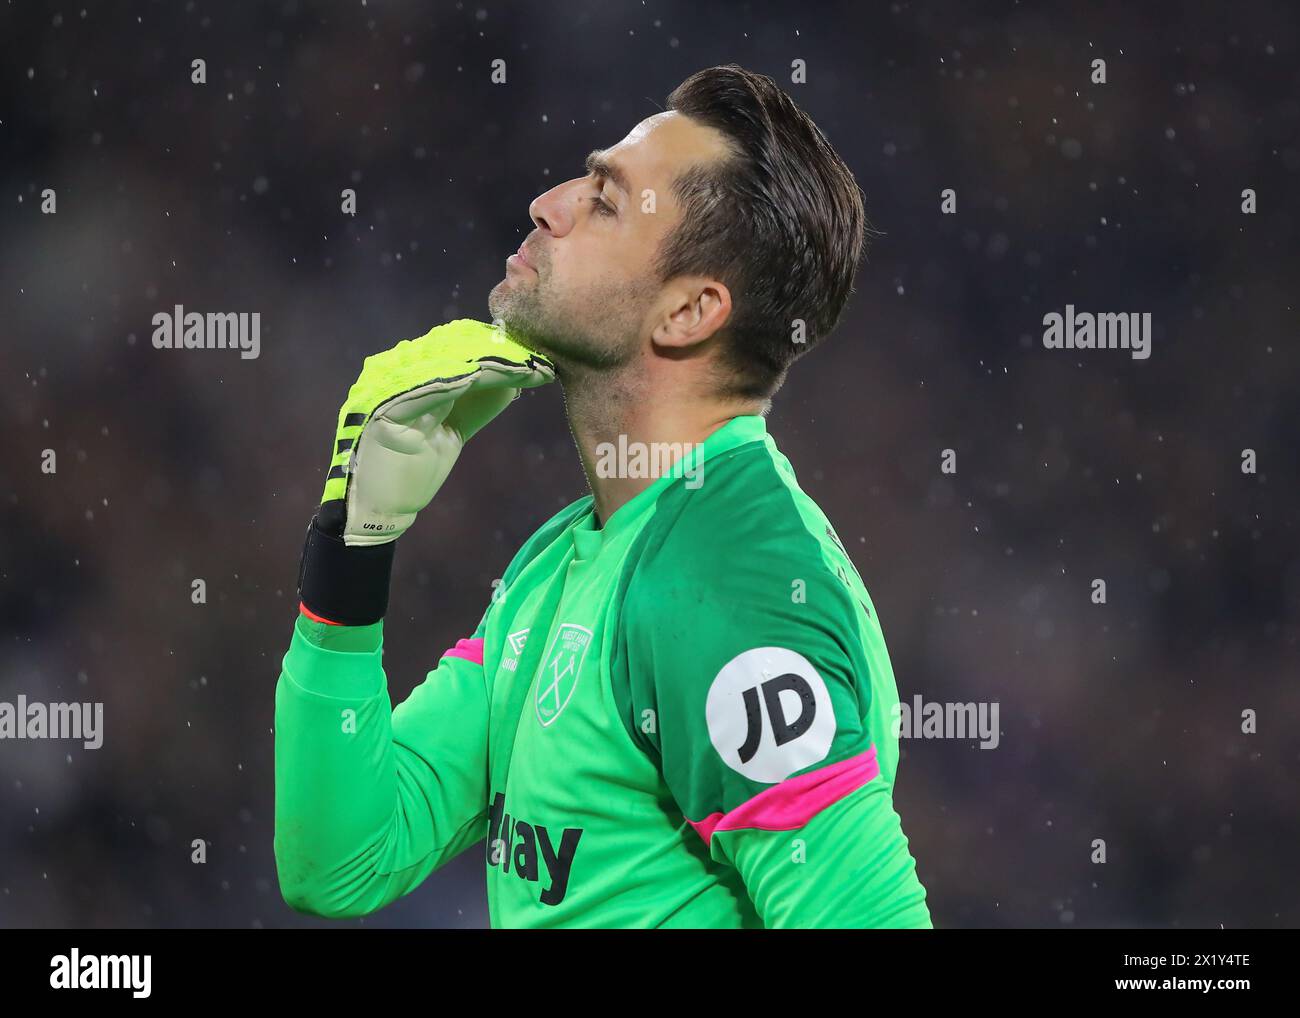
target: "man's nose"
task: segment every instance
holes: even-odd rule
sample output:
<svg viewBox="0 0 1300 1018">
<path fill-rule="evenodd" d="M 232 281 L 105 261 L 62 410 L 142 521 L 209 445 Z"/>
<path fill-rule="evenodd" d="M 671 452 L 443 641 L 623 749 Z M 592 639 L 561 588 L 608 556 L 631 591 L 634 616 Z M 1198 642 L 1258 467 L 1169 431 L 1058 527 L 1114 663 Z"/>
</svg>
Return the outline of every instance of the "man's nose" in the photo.
<svg viewBox="0 0 1300 1018">
<path fill-rule="evenodd" d="M 530 203 L 529 216 L 538 228 L 558 238 L 568 233 L 573 227 L 577 202 L 576 190 L 581 184 L 581 178 L 576 178 L 558 185 L 537 197 Z"/>
</svg>

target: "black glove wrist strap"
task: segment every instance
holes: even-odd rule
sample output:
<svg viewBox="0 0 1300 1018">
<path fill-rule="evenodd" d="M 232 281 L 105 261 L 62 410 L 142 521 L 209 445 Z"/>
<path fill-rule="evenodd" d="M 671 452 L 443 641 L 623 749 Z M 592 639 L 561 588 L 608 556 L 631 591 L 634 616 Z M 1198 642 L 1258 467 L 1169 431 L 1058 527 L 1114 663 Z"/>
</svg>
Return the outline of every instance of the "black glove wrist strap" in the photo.
<svg viewBox="0 0 1300 1018">
<path fill-rule="evenodd" d="M 298 592 L 301 604 L 312 614 L 332 623 L 351 626 L 370 625 L 382 619 L 387 612 L 390 580 L 396 540 L 377 545 L 348 547 L 342 538 L 324 532 L 318 525 L 318 516 L 314 516 L 308 527 L 300 566 Z"/>
</svg>

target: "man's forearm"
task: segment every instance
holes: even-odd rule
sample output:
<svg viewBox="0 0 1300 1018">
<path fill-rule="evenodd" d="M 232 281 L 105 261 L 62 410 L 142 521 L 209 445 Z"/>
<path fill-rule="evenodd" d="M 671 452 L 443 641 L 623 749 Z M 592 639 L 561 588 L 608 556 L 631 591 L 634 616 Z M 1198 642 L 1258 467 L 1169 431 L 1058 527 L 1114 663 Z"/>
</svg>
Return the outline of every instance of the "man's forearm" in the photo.
<svg viewBox="0 0 1300 1018">
<path fill-rule="evenodd" d="M 371 914 L 415 888 L 434 870 L 485 836 L 486 708 L 480 664 L 448 655 L 397 711 L 393 713 L 381 662 L 382 624 L 365 627 L 328 626 L 302 617 L 298 621 L 276 690 L 275 733 L 275 852 L 282 896 L 298 911 L 338 918 Z"/>
<path fill-rule="evenodd" d="M 384 905 L 387 897 L 376 869 L 392 822 L 397 789 L 391 758 L 390 705 L 381 665 L 382 623 L 364 627 L 327 627 L 337 631 L 323 638 L 324 626 L 300 617 L 277 685 L 275 715 L 275 853 L 282 895 L 297 910 L 328 916 L 362 915 Z"/>
</svg>

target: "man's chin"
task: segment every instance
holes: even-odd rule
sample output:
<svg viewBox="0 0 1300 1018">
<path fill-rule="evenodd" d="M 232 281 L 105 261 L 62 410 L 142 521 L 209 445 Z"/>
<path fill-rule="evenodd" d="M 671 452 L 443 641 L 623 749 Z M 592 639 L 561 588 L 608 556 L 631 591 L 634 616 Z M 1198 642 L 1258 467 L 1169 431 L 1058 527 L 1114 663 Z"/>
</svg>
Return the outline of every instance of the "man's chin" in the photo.
<svg viewBox="0 0 1300 1018">
<path fill-rule="evenodd" d="M 508 277 L 503 279 L 493 287 L 489 293 L 487 302 L 489 313 L 493 322 L 505 328 L 507 332 L 513 334 L 516 330 L 511 328 L 510 324 L 516 317 L 513 312 L 517 301 L 516 293 Z"/>
<path fill-rule="evenodd" d="M 499 283 L 489 296 L 489 312 L 492 317 L 492 322 L 503 330 L 512 340 L 531 352 L 551 357 L 551 353 L 519 319 L 518 315 L 514 313 L 508 300 L 503 300 L 499 295 L 501 287 Z"/>
<path fill-rule="evenodd" d="M 506 318 L 502 322 L 503 327 L 510 338 L 528 351 L 545 356 L 553 361 L 556 356 L 546 343 L 540 341 L 526 330 L 512 325 L 510 319 Z"/>
</svg>

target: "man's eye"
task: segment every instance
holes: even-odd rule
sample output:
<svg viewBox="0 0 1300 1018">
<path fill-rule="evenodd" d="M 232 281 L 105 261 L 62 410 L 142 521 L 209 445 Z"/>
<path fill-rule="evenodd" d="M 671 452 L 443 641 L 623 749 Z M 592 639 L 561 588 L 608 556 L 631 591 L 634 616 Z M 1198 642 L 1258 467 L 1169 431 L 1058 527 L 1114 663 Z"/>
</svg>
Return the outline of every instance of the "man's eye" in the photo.
<svg viewBox="0 0 1300 1018">
<path fill-rule="evenodd" d="M 599 215 L 606 216 L 612 216 L 616 215 L 616 209 L 607 203 L 601 196 L 597 195 L 590 199 L 594 209 Z"/>
</svg>

